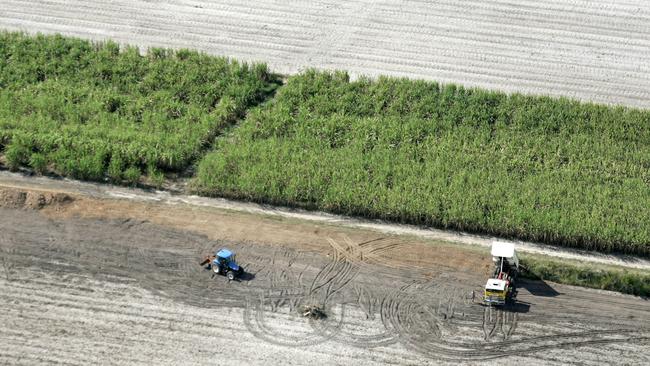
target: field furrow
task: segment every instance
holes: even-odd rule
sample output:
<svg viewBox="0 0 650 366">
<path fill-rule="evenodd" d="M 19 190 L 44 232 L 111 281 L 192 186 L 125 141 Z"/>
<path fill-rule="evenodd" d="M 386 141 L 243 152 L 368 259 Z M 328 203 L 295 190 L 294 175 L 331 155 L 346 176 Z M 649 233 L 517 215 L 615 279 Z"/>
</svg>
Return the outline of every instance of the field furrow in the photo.
<svg viewBox="0 0 650 366">
<path fill-rule="evenodd" d="M 0 325 L 0 363 L 23 365 L 54 364 L 207 364 L 224 355 L 230 355 L 230 362 L 252 365 L 356 364 L 360 365 L 405 364 L 498 364 L 521 361 L 531 365 L 580 361 L 587 364 L 615 361 L 633 364 L 644 361 L 649 339 L 646 309 L 641 298 L 533 282 L 523 283 L 520 289 L 522 303 L 507 311 L 482 307 L 474 302 L 472 292 L 483 280 L 486 258 L 478 252 L 440 247 L 436 244 L 416 245 L 409 240 L 324 227 L 297 227 L 280 220 L 251 217 L 256 223 L 252 225 L 239 221 L 244 215 L 203 216 L 205 220 L 190 219 L 218 239 L 211 239 L 182 225 L 178 229 L 162 226 L 149 219 L 124 216 L 120 200 L 109 210 L 99 209 L 112 200 L 88 201 L 79 198 L 40 211 L 0 208 Z M 197 265 L 200 254 L 223 245 L 235 250 L 248 275 L 232 282 Z M 177 224 L 193 209 L 154 204 L 146 208 L 131 207 L 131 212 L 168 214 Z M 316 303 L 327 313 L 327 318 L 312 321 L 299 315 L 303 305 Z M 216 221 L 228 228 L 221 235 L 214 232 Z M 283 240 L 287 245 L 264 243 L 272 237 Z M 0 203 L 7 205 L 9 197 L 4 189 Z M 83 215 L 67 215 L 78 208 Z M 118 215 L 113 219 L 103 216 L 108 212 Z M 104 214 L 85 218 L 91 212 Z M 600 349 L 596 358 L 593 347 Z"/>
</svg>

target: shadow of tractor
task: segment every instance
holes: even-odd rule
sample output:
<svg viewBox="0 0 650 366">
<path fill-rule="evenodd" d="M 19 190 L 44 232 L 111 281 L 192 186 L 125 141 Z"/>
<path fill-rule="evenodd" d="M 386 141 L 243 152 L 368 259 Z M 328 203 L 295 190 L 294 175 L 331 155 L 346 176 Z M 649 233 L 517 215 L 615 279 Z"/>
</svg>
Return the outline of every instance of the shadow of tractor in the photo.
<svg viewBox="0 0 650 366">
<path fill-rule="evenodd" d="M 521 279 L 518 284 L 518 287 L 526 289 L 530 294 L 534 296 L 545 297 L 555 297 L 561 294 L 558 292 L 547 283 L 543 280 Z"/>
</svg>

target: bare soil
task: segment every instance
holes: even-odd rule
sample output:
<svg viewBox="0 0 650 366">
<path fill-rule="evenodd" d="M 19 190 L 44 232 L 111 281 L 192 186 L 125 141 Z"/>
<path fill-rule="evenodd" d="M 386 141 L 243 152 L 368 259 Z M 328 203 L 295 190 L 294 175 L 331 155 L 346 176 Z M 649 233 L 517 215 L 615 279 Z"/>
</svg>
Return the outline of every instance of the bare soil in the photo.
<svg viewBox="0 0 650 366">
<path fill-rule="evenodd" d="M 72 197 L 64 193 L 58 192 L 54 193 L 48 192 L 10 189 L 12 188 L 4 189 L 0 188 L 0 207 L 11 208 L 19 208 L 40 209 L 46 207 L 57 211 L 72 201 Z"/>
<path fill-rule="evenodd" d="M 211 209 L 69 195 L 43 204 L 26 204 L 28 196 L 56 197 L 54 192 L 3 188 L 0 211 L 0 306 L 6 310 L 0 313 L 0 364 L 86 364 L 90 362 L 123 364 L 166 363 L 210 363 L 226 354 L 244 364 L 422 364 L 457 363 L 600 364 L 604 363 L 643 364 L 650 363 L 650 304 L 641 298 L 540 282 L 522 282 L 517 305 L 501 310 L 478 305 L 473 297 L 482 286 L 491 261 L 484 251 L 359 230 Z M 223 246 L 234 249 L 247 274 L 234 282 L 199 266 L 201 257 Z M 316 306 L 327 315 L 321 319 L 304 318 L 301 312 L 304 306 Z"/>
<path fill-rule="evenodd" d="M 399 236 L 403 238 L 414 238 L 416 242 L 435 242 L 447 247 L 461 245 L 485 252 L 494 240 L 509 241 L 515 244 L 520 252 L 582 262 L 586 264 L 610 265 L 639 270 L 650 270 L 650 260 L 629 255 L 609 254 L 561 247 L 532 242 L 516 241 L 449 230 L 445 230 L 350 217 L 283 207 L 184 194 L 180 191 L 163 191 L 124 187 L 65 179 L 60 179 L 3 171 L 0 165 L 0 188 L 24 191 L 52 192 L 63 193 L 71 197 L 83 197 L 110 202 L 118 199 L 129 204 L 143 203 L 185 208 L 199 212 L 189 221 L 183 223 L 186 227 L 205 220 L 201 215 L 205 212 L 211 212 L 249 214 L 255 217 L 265 217 L 273 222 L 302 223 L 310 222 L 317 227 L 335 227 L 339 230 L 351 229 L 350 233 L 369 232 L 384 236 Z M 129 215 L 141 215 L 142 207 L 129 211 Z M 171 221 L 167 220 L 162 224 L 177 225 L 175 216 Z M 88 210 L 83 208 L 77 211 L 94 212 L 95 204 Z M 118 212 L 124 211 L 126 206 L 118 205 Z M 104 209 L 104 214 L 110 214 L 113 208 Z M 284 230 L 284 227 L 274 227 L 273 230 Z M 199 224 L 196 230 L 202 230 Z M 274 235 L 271 230 L 267 235 Z M 230 235 L 222 231 L 222 235 Z"/>
</svg>

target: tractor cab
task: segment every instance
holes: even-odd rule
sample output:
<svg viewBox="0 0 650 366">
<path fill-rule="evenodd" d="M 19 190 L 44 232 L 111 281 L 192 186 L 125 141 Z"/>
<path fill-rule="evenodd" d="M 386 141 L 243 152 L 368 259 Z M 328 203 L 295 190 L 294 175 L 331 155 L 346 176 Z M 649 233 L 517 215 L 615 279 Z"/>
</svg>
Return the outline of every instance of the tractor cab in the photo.
<svg viewBox="0 0 650 366">
<path fill-rule="evenodd" d="M 225 249 L 221 249 L 215 253 L 215 257 L 216 257 L 213 261 L 213 266 L 217 266 L 224 270 L 228 270 L 238 272 L 240 271 L 240 266 L 236 262 L 235 254 L 231 250 Z"/>
<path fill-rule="evenodd" d="M 499 279 L 488 279 L 485 287 L 484 296 L 484 302 L 487 304 L 501 305 L 505 304 L 509 289 L 509 285 L 508 281 L 503 280 Z"/>
<path fill-rule="evenodd" d="M 205 269 L 210 270 L 217 274 L 225 275 L 230 280 L 231 280 L 244 274 L 244 269 L 237 264 L 234 253 L 228 249 L 222 248 L 214 253 L 214 255 L 208 255 L 204 257 L 202 262 L 198 263 L 202 266 L 206 266 Z"/>
</svg>

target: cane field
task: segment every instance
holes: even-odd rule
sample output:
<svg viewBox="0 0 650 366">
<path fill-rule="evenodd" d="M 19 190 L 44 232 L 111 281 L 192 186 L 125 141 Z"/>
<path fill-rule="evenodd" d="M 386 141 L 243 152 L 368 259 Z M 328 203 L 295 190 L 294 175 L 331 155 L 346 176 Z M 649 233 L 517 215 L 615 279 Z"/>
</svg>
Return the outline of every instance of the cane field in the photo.
<svg viewBox="0 0 650 366">
<path fill-rule="evenodd" d="M 136 47 L 122 47 L 112 42 L 97 43 L 59 36 L 29 36 L 19 33 L 1 32 L 0 37 L 0 148 L 8 166 L 14 169 L 25 166 L 40 172 L 49 172 L 81 179 L 102 181 L 109 179 L 115 182 L 137 182 L 142 174 L 147 174 L 155 180 L 164 179 L 162 173 L 183 171 L 208 148 L 219 133 L 240 118 L 248 107 L 263 100 L 277 85 L 264 64 L 251 65 L 187 50 L 150 49 L 144 56 Z"/>
<path fill-rule="evenodd" d="M 253 110 L 237 128 L 217 142 L 215 151 L 206 155 L 199 165 L 194 189 L 202 194 L 324 210 L 337 213 L 517 238 L 599 251 L 650 255 L 650 112 L 636 109 L 582 103 L 568 99 L 507 94 L 438 83 L 394 78 L 362 79 L 351 82 L 344 72 L 318 72 L 312 70 L 290 78 L 271 102 Z"/>
</svg>

